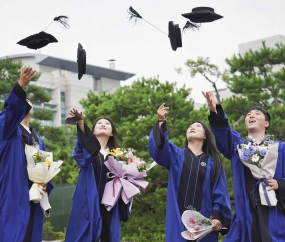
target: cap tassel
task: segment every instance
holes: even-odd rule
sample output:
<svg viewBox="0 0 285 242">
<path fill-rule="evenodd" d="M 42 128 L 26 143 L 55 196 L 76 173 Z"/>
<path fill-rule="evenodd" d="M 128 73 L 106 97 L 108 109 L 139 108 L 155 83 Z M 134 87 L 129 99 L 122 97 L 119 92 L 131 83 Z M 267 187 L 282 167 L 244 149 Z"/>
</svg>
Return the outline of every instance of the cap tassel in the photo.
<svg viewBox="0 0 285 242">
<path fill-rule="evenodd" d="M 183 32 L 186 32 L 184 31 L 190 29 L 194 31 L 197 29 L 198 31 L 201 25 L 200 23 L 196 24 L 197 23 L 193 23 L 189 21 L 188 20 L 183 28 Z"/>
<path fill-rule="evenodd" d="M 61 24 L 66 28 L 68 29 L 70 27 L 68 23 L 69 18 L 67 17 L 69 16 L 57 16 L 59 17 L 55 17 L 54 20 L 55 21 L 57 21 Z"/>
<path fill-rule="evenodd" d="M 134 18 L 135 24 L 138 20 L 138 18 L 142 19 L 142 17 L 136 10 L 132 8 L 132 5 L 131 7 L 130 5 L 129 10 L 126 11 L 130 14 L 129 19 L 131 22 Z"/>
</svg>

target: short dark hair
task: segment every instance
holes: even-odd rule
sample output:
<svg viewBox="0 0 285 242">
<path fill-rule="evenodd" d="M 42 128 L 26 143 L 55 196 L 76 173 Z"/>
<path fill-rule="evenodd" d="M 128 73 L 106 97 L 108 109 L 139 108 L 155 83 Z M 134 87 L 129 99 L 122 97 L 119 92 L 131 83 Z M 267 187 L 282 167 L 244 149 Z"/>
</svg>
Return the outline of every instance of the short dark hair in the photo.
<svg viewBox="0 0 285 242">
<path fill-rule="evenodd" d="M 268 130 L 270 126 L 271 120 L 270 114 L 264 109 L 258 106 L 255 106 L 249 109 L 249 113 L 250 112 L 253 110 L 257 110 L 262 112 L 263 113 L 265 117 L 265 121 L 268 121 L 269 123 L 268 127 L 265 129 Z"/>
<path fill-rule="evenodd" d="M 110 118 L 106 117 L 101 117 L 97 119 L 96 119 L 94 123 L 93 122 L 92 131 L 93 133 L 94 131 L 95 126 L 99 120 L 104 119 L 108 120 L 110 123 L 112 128 L 112 132 L 113 136 L 110 136 L 108 141 L 107 144 L 107 149 L 108 147 L 110 151 L 119 147 L 118 141 L 118 137 L 116 129 L 114 125 L 114 124 Z"/>
</svg>

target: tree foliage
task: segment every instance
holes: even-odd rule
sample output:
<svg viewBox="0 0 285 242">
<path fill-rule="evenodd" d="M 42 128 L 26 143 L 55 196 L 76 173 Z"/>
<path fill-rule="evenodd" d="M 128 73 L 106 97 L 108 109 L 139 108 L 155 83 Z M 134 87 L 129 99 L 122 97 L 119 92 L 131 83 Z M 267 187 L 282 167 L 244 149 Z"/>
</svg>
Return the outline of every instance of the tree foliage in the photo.
<svg viewBox="0 0 285 242">
<path fill-rule="evenodd" d="M 257 51 L 250 50 L 243 55 L 235 55 L 226 61 L 230 68 L 229 71 L 229 76 L 225 80 L 230 89 L 235 95 L 224 102 L 223 106 L 233 125 L 242 115 L 247 113 L 250 107 L 256 106 L 260 106 L 265 109 L 271 114 L 272 120 L 270 131 L 270 133 L 275 134 L 278 139 L 282 140 L 284 139 L 285 115 L 285 88 L 285 74 L 284 70 L 285 56 L 285 46 L 277 43 L 276 48 L 267 48 L 264 42 L 261 49 Z M 244 137 L 247 133 L 244 124 L 235 127 Z"/>
</svg>

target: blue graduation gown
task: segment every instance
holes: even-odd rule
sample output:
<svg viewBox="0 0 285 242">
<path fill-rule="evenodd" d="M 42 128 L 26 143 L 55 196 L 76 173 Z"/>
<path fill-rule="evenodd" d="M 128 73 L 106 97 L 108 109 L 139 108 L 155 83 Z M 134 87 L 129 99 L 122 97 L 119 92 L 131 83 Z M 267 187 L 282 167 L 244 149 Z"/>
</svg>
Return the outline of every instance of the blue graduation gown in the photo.
<svg viewBox="0 0 285 242">
<path fill-rule="evenodd" d="M 257 181 L 252 175 L 248 167 L 244 166 L 240 159 L 236 148 L 238 144 L 247 142 L 240 136 L 238 132 L 231 130 L 230 126 L 221 106 L 217 104 L 217 113 L 211 112 L 209 119 L 213 132 L 216 138 L 217 147 L 224 156 L 231 161 L 234 181 L 235 197 L 235 209 L 230 230 L 224 241 L 225 242 L 285 242 L 285 159 L 285 144 L 281 142 L 279 144 L 277 165 L 275 174 L 273 179 L 277 180 L 279 188 L 276 192 L 278 201 L 277 205 L 270 208 L 261 204 L 258 190 L 253 188 Z"/>
<path fill-rule="evenodd" d="M 5 100 L 4 109 L 0 114 L 0 242 L 22 242 L 26 233 L 28 223 L 30 215 L 29 186 L 25 155 L 22 144 L 22 131 L 19 127 L 19 125 L 31 108 L 26 101 L 26 94 L 22 88 L 16 83 L 7 99 Z M 38 202 L 35 209 L 31 242 L 37 242 L 42 240 L 43 226 L 43 210 Z M 45 150 L 44 144 L 41 138 L 38 136 L 40 149 Z M 50 192 L 53 188 L 51 180 L 47 185 L 47 188 Z"/>
<path fill-rule="evenodd" d="M 78 126 L 77 129 L 77 140 L 75 148 L 73 152 L 73 158 L 77 161 L 80 171 L 75 191 L 73 197 L 73 204 L 67 229 L 65 241 L 68 242 L 82 242 L 84 241 L 97 242 L 100 236 L 102 242 L 120 242 L 121 238 L 121 221 L 126 221 L 130 215 L 130 203 L 126 206 L 120 198 L 109 213 L 101 202 L 102 197 L 107 180 L 106 175 L 108 171 L 106 166 L 104 164 L 104 158 L 100 151 L 101 147 L 99 142 L 87 125 L 84 122 L 85 130 L 84 134 Z"/>
<path fill-rule="evenodd" d="M 220 170 L 215 182 L 211 184 L 211 178 L 213 167 L 213 159 L 205 154 L 203 154 L 197 157 L 188 149 L 179 148 L 168 139 L 168 133 L 165 121 L 159 129 L 158 121 L 149 136 L 149 151 L 150 155 L 158 164 L 163 166 L 169 170 L 168 190 L 167 197 L 166 224 L 166 242 L 185 242 L 186 240 L 181 236 L 181 232 L 186 230 L 182 222 L 181 217 L 183 212 L 192 206 L 203 215 L 209 219 L 211 215 L 216 219 L 220 220 L 224 227 L 230 228 L 231 214 L 230 202 L 226 179 L 223 169 Z M 218 231 L 210 232 L 201 242 L 218 242 Z M 220 231 L 226 232 L 224 229 Z"/>
</svg>

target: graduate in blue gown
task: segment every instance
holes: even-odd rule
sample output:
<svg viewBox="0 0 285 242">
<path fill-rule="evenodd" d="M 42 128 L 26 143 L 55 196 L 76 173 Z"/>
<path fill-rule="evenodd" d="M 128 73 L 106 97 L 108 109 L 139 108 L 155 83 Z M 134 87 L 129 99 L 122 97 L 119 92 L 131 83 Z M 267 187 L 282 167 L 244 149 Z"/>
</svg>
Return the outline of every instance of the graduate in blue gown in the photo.
<svg viewBox="0 0 285 242">
<path fill-rule="evenodd" d="M 246 142 L 239 133 L 231 129 L 221 105 L 216 105 L 215 99 L 212 93 L 203 93 L 207 100 L 210 110 L 209 121 L 216 139 L 217 147 L 223 155 L 231 161 L 234 181 L 235 197 L 235 208 L 230 231 L 223 242 L 285 242 L 285 144 L 279 141 L 278 157 L 275 174 L 273 178 L 268 179 L 269 185 L 271 186 L 270 190 L 275 190 L 278 202 L 276 206 L 269 207 L 261 204 L 260 197 L 256 180 L 251 173 L 250 169 L 242 164 L 237 151 L 237 145 Z M 252 107 L 245 118 L 245 122 L 248 134 L 258 145 L 263 143 L 263 137 L 270 124 L 270 116 L 267 111 L 259 107 Z"/>
<path fill-rule="evenodd" d="M 215 146 L 210 129 L 203 123 L 198 121 L 191 124 L 188 128 L 186 134 L 186 140 L 184 148 L 180 148 L 168 140 L 168 131 L 166 125 L 165 115 L 168 108 L 162 104 L 158 111 L 158 120 L 149 136 L 149 151 L 150 155 L 158 164 L 163 166 L 169 170 L 166 218 L 166 242 L 185 242 L 186 240 L 181 236 L 181 232 L 186 230 L 181 220 L 181 216 L 185 210 L 192 208 L 199 212 L 207 218 L 213 217 L 214 230 L 201 240 L 203 242 L 217 242 L 219 231 L 224 234 L 228 231 L 220 228 L 224 227 L 229 228 L 231 220 L 231 213 L 230 202 L 226 179 L 220 156 Z"/>
<path fill-rule="evenodd" d="M 85 241 L 96 242 L 121 242 L 121 221 L 127 221 L 130 215 L 131 207 L 131 203 L 126 205 L 120 198 L 111 210 L 107 211 L 105 207 L 101 202 L 106 184 L 110 179 L 107 178 L 108 170 L 104 163 L 108 158 L 108 151 L 118 147 L 117 134 L 114 124 L 109 118 L 99 118 L 94 123 L 91 131 L 85 123 L 81 120 L 77 122 L 77 142 L 73 153 L 73 157 L 76 161 L 80 170 L 78 180 L 73 198 L 73 204 L 66 234 L 65 242 L 81 242 Z M 69 112 L 73 116 L 77 116 L 83 119 L 83 114 L 78 112 L 78 110 L 74 109 Z"/>
<path fill-rule="evenodd" d="M 29 121 L 33 111 L 32 104 L 26 96 L 24 89 L 36 75 L 32 68 L 22 68 L 20 79 L 14 86 L 4 104 L 4 110 L 0 114 L 0 242 L 38 242 L 42 240 L 43 226 L 43 211 L 39 203 L 29 202 L 29 190 L 33 183 L 29 180 L 26 168 L 27 164 L 24 151 L 25 144 L 29 145 L 33 145 L 33 140 L 37 141 L 41 150 L 45 150 L 44 144 L 41 138 L 33 130 L 29 125 Z M 41 184 L 44 191 L 50 192 L 53 188 L 51 181 L 47 184 Z"/>
</svg>

